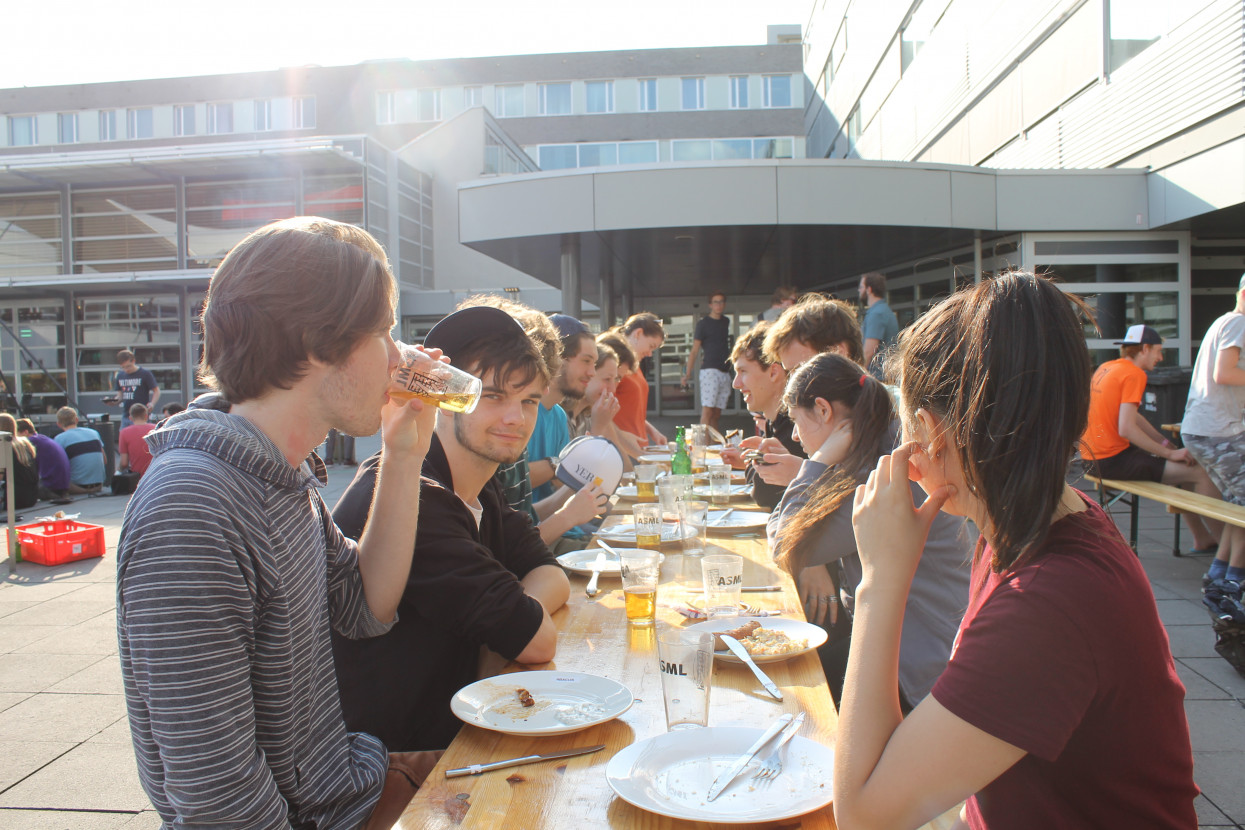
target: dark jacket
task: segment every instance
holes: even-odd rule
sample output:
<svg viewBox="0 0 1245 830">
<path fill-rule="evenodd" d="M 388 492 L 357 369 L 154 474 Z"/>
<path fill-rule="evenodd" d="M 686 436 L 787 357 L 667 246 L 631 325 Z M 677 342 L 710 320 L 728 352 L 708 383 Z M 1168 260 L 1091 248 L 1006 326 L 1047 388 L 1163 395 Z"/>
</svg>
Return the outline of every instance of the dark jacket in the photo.
<svg viewBox="0 0 1245 830">
<path fill-rule="evenodd" d="M 784 409 L 773 420 L 766 422 L 765 437 L 776 437 L 789 452 L 800 458 L 807 458 L 801 444 L 793 438 L 794 423 Z M 747 481 L 753 485 L 753 499 L 760 506 L 771 511 L 780 501 L 786 488 L 782 486 L 769 484 L 763 481 L 756 473 L 755 466 L 749 464 L 746 473 Z"/>
<path fill-rule="evenodd" d="M 417 536 L 411 571 L 392 631 L 366 641 L 335 637 L 333 643 L 344 714 L 349 727 L 378 736 L 392 752 L 446 748 L 461 725 L 449 708 L 452 694 L 475 680 L 481 644 L 511 659 L 519 655 L 543 623 L 541 604 L 525 594 L 519 580 L 537 566 L 558 564 L 526 515 L 509 507 L 495 478 L 490 479 L 478 497 L 484 513 L 479 528 L 463 501 L 454 493 L 449 464 L 439 439 L 435 435 L 423 468 Z M 362 533 L 373 497 L 380 454 L 366 460 L 337 504 L 333 518 L 348 537 L 357 539 Z"/>
</svg>

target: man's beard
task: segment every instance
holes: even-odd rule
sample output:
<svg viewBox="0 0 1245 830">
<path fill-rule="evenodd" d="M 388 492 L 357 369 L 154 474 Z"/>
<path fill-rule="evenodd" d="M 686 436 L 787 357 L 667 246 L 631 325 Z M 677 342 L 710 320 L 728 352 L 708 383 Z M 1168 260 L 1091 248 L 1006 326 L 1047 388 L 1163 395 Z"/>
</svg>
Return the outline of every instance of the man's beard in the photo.
<svg viewBox="0 0 1245 830">
<path fill-rule="evenodd" d="M 574 388 L 567 388 L 565 378 L 560 378 L 558 382 L 558 389 L 564 399 L 575 401 L 582 399 L 585 395 L 586 390 Z"/>
<path fill-rule="evenodd" d="M 482 459 L 495 464 L 512 464 L 519 460 L 526 448 L 526 444 L 516 447 L 511 456 L 501 449 L 491 450 L 486 446 L 477 445 L 467 434 L 464 426 L 463 415 L 456 415 L 453 419 L 454 432 L 455 438 L 460 446 Z"/>
</svg>

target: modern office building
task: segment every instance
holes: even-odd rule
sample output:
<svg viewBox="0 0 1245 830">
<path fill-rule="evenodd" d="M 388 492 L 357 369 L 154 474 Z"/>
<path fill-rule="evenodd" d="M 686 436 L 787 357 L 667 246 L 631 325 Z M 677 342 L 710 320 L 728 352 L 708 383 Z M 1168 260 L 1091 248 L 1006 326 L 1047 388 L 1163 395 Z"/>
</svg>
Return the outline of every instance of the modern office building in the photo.
<svg viewBox="0 0 1245 830">
<path fill-rule="evenodd" d="M 381 61 L 343 67 L 313 67 L 233 75 L 0 90 L 0 361 L 11 406 L 46 414 L 69 397 L 87 412 L 102 412 L 117 349 L 130 347 L 159 380 L 167 400 L 191 397 L 199 340 L 193 324 L 213 268 L 244 234 L 274 219 L 299 214 L 321 215 L 364 226 L 385 245 L 402 289 L 403 331 L 413 337 L 470 292 L 503 290 L 547 311 L 563 306 L 561 289 L 459 243 L 458 188 L 462 182 L 540 172 L 803 156 L 805 95 L 799 28 L 775 27 L 769 43 L 758 46 L 519 56 L 435 61 Z"/>
</svg>

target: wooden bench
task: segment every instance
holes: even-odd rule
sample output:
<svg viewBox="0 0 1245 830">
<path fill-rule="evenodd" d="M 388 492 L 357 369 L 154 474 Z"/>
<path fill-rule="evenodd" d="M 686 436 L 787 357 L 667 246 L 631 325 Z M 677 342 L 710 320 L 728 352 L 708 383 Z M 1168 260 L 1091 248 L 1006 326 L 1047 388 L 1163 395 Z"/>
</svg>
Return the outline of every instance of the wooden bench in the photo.
<svg viewBox="0 0 1245 830">
<path fill-rule="evenodd" d="M 1083 478 L 1096 486 L 1100 494 L 1100 502 L 1105 509 L 1121 501 L 1130 506 L 1130 544 L 1136 552 L 1139 527 L 1139 502 L 1143 498 L 1165 504 L 1168 513 L 1174 514 L 1174 537 L 1172 553 L 1177 557 L 1183 556 L 1180 545 L 1180 514 L 1192 513 L 1214 520 L 1245 528 L 1245 507 L 1169 485 L 1146 481 L 1102 479 L 1086 473 Z"/>
</svg>

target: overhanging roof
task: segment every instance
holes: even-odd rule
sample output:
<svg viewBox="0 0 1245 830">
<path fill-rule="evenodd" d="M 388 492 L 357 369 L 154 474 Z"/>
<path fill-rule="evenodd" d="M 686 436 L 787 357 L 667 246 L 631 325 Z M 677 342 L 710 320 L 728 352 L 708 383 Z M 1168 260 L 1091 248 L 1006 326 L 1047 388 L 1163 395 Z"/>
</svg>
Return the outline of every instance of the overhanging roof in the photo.
<svg viewBox="0 0 1245 830">
<path fill-rule="evenodd" d="M 775 160 L 720 163 L 680 164 L 535 173 L 468 182 L 458 186 L 460 242 L 550 284 L 560 285 L 564 240 L 579 245 L 582 296 L 594 299 L 602 273 L 613 272 L 617 286 L 630 279 L 637 297 L 662 297 L 722 290 L 730 294 L 767 293 L 780 282 L 808 289 L 875 268 L 971 243 L 977 233 L 985 238 L 1020 231 L 1107 231 L 1146 230 L 1149 215 L 1146 170 L 1019 171 L 943 165 L 845 160 Z"/>
</svg>

